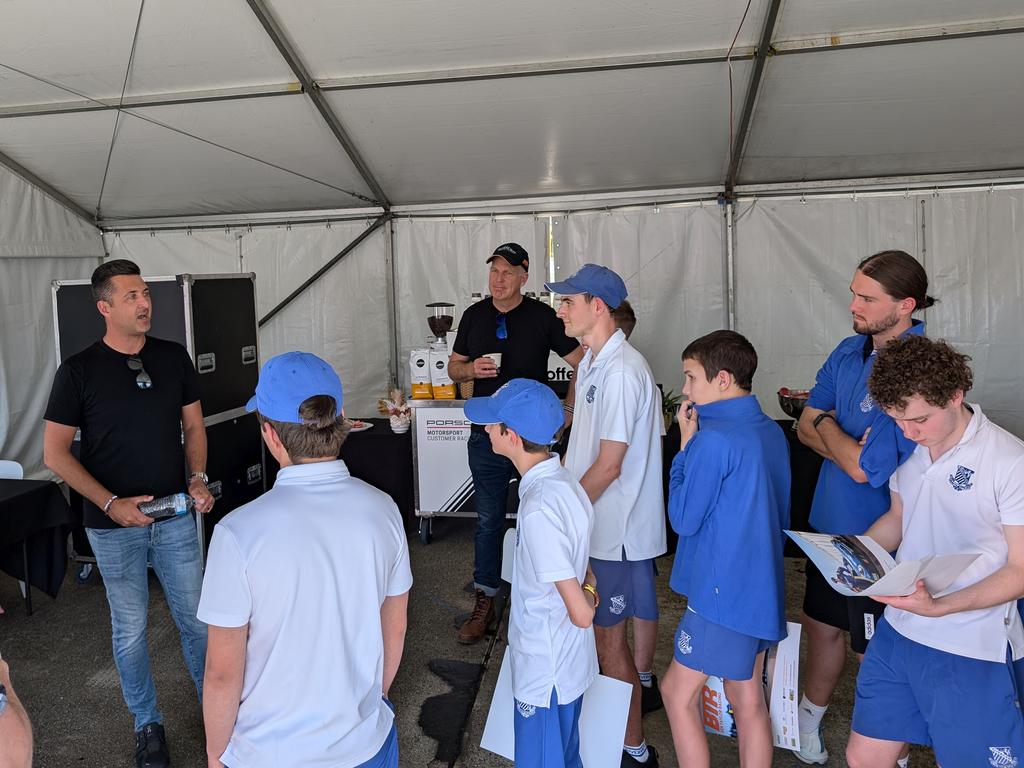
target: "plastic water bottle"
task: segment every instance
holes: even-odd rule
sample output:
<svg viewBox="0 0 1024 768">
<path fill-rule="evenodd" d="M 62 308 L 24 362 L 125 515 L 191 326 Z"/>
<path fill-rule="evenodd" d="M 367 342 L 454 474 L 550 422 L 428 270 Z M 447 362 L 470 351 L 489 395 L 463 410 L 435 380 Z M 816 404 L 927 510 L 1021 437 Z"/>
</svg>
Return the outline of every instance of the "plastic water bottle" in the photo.
<svg viewBox="0 0 1024 768">
<path fill-rule="evenodd" d="M 194 508 L 194 501 L 188 493 L 177 493 L 145 502 L 139 503 L 138 508 L 144 514 L 156 520 L 167 518 L 188 513 Z"/>
</svg>

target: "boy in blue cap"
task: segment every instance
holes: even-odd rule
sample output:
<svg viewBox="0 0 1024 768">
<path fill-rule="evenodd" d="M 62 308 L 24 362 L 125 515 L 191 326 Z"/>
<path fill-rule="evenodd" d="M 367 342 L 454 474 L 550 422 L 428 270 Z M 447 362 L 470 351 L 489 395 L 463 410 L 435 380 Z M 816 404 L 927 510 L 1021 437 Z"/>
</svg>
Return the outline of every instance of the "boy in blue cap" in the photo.
<svg viewBox="0 0 1024 768">
<path fill-rule="evenodd" d="M 407 541 L 400 512 L 388 495 L 353 477 L 337 454 L 349 430 L 343 415 L 343 388 L 339 377 L 326 361 L 306 352 L 289 352 L 270 359 L 262 366 L 255 394 L 245 408 L 256 412 L 266 448 L 282 466 L 271 491 L 225 516 L 215 527 L 197 616 L 210 627 L 203 704 L 209 768 L 306 768 L 313 765 L 398 768 L 399 756 L 394 714 L 387 697 L 401 660 L 407 623 L 408 594 L 412 581 Z"/>
<path fill-rule="evenodd" d="M 772 759 L 772 735 L 760 676 L 766 650 L 786 636 L 783 569 L 783 530 L 789 526 L 790 471 L 786 438 L 778 425 L 763 413 L 756 397 L 750 391 L 758 357 L 750 342 L 738 333 L 721 329 L 694 341 L 683 351 L 684 394 L 688 399 L 679 409 L 681 444 L 670 474 L 669 517 L 680 538 L 670 581 L 673 590 L 688 597 L 687 608 L 677 631 L 674 658 L 662 684 L 662 694 L 672 729 L 679 764 L 694 768 L 711 764 L 698 704 L 705 681 L 712 675 L 722 678 L 737 724 L 741 767 L 768 768 Z"/>
<path fill-rule="evenodd" d="M 594 512 L 585 492 L 550 451 L 564 423 L 561 403 L 548 386 L 529 379 L 512 379 L 490 397 L 471 398 L 465 405 L 465 416 L 475 424 L 485 425 L 494 453 L 509 458 L 521 476 L 520 495 L 508 633 L 514 698 L 515 765 L 522 767 L 580 767 L 578 724 L 583 695 L 599 672 L 592 624 L 599 598 L 587 561 Z"/>
</svg>

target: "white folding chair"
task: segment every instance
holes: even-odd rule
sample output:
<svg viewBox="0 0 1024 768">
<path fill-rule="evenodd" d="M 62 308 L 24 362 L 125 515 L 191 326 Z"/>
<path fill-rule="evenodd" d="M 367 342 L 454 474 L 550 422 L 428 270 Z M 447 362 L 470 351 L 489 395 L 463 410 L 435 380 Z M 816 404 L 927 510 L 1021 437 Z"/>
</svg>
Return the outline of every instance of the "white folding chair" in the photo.
<svg viewBox="0 0 1024 768">
<path fill-rule="evenodd" d="M 24 471 L 22 466 L 19 462 L 12 460 L 0 460 L 0 479 L 10 479 L 19 480 L 24 478 Z M 26 582 L 18 580 L 21 589 L 22 597 L 26 599 Z"/>
</svg>

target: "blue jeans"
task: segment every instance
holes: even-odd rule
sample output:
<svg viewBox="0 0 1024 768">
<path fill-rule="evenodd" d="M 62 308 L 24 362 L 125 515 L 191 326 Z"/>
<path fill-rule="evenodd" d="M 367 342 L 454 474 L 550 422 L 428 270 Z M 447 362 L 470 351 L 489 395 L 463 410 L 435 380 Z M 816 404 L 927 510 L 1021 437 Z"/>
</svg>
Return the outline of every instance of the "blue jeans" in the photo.
<svg viewBox="0 0 1024 768">
<path fill-rule="evenodd" d="M 147 642 L 148 592 L 147 562 L 151 563 L 162 584 L 169 608 L 179 631 L 185 662 L 201 701 L 207 642 L 207 628 L 196 618 L 202 583 L 202 565 L 195 519 L 189 514 L 143 527 L 104 529 L 86 529 L 105 587 L 111 614 L 113 654 L 125 702 L 134 718 L 136 732 L 150 722 L 162 722 L 162 716 L 157 707 L 155 686 L 151 673 Z"/>
<path fill-rule="evenodd" d="M 510 460 L 493 452 L 489 437 L 486 433 L 473 430 L 467 443 L 468 459 L 474 486 L 474 499 L 478 518 L 475 539 L 474 586 L 493 598 L 499 589 L 503 533 L 507 509 L 508 487 L 510 481 L 519 476 Z"/>
</svg>

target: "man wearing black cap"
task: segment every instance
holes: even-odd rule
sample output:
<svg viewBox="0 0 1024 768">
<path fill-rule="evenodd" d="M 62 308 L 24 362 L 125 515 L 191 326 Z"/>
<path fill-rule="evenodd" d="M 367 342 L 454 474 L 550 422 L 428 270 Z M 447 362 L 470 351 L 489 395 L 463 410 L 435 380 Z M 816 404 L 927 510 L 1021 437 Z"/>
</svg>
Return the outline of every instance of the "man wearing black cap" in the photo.
<svg viewBox="0 0 1024 768">
<path fill-rule="evenodd" d="M 467 308 L 459 324 L 448 367 L 449 377 L 456 382 L 474 381 L 474 397 L 490 396 L 512 378 L 526 378 L 546 383 L 549 352 L 555 351 L 575 370 L 584 353 L 576 340 L 566 336 L 564 326 L 551 307 L 521 293 L 528 279 L 529 259 L 527 251 L 516 242 L 498 246 L 486 262 L 490 265 L 488 285 L 491 295 Z M 518 476 L 510 460 L 494 453 L 483 427 L 474 426 L 468 442 L 468 458 L 473 481 L 478 520 L 475 541 L 474 575 L 475 603 L 471 616 L 458 631 L 457 640 L 465 645 L 478 642 L 494 619 L 493 598 L 499 588 L 502 538 L 509 481 Z M 565 406 L 567 421 L 571 421 L 574 393 L 570 386 Z"/>
</svg>

